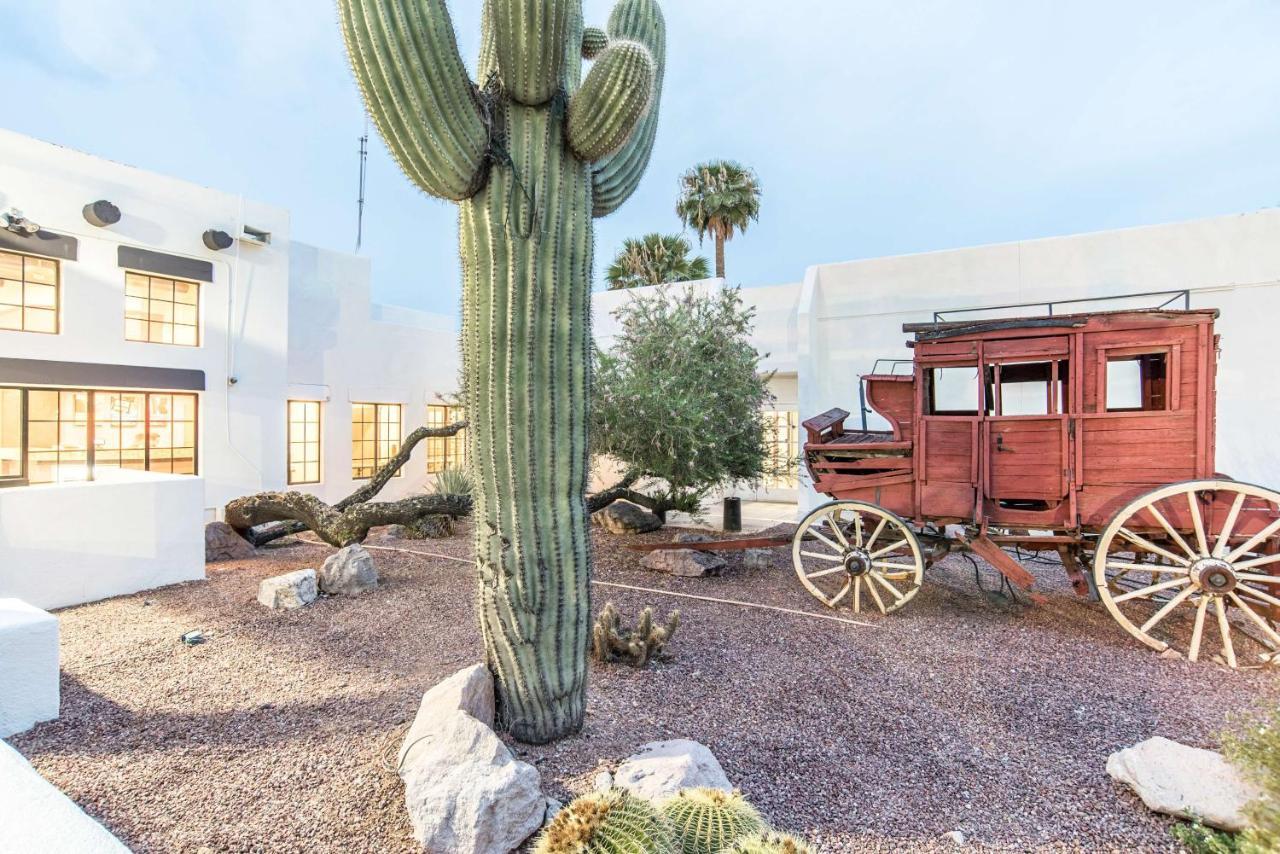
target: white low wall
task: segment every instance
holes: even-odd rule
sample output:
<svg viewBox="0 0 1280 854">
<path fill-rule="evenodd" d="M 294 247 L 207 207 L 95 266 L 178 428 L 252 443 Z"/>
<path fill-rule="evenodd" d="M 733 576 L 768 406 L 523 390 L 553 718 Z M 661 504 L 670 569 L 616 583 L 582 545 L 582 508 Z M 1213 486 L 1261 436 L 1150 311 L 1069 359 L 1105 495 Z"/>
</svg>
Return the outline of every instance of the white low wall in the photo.
<svg viewBox="0 0 1280 854">
<path fill-rule="evenodd" d="M 123 471 L 100 473 L 100 479 L 90 483 L 33 486 L 0 490 L 0 597 L 15 597 L 41 608 L 58 608 L 204 577 L 203 509 L 205 484 L 201 477 Z"/>
<path fill-rule="evenodd" d="M 0 740 L 0 850 L 8 852 L 44 852 L 48 854 L 129 854 L 129 849 L 97 822 L 86 814 L 64 794 L 38 774 L 22 756 Z"/>
<path fill-rule="evenodd" d="M 0 598 L 0 739 L 28 730 L 37 723 L 58 717 L 60 709 L 60 681 L 59 624 L 56 617 L 23 601 L 10 598 Z M 4 835 L 0 830 L 0 845 Z"/>
</svg>

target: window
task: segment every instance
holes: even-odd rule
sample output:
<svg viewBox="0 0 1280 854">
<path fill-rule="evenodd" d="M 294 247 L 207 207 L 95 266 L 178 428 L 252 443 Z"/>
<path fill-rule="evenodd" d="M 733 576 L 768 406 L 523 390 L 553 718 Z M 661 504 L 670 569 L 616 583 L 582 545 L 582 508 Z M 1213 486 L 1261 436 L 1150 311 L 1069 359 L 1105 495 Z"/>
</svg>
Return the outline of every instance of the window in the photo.
<svg viewBox="0 0 1280 854">
<path fill-rule="evenodd" d="M 1050 362 L 1006 362 L 997 364 L 998 388 L 995 392 L 995 414 L 1006 416 L 1031 415 L 1044 415 L 1063 412 L 1064 392 L 1067 376 L 1067 361 Z"/>
<path fill-rule="evenodd" d="M 1133 355 L 1109 355 L 1106 360 L 1105 403 L 1107 412 L 1164 411 L 1169 408 L 1167 385 L 1167 354 L 1162 352 Z"/>
<path fill-rule="evenodd" d="M 0 389 L 0 483 L 51 483 L 92 480 L 98 469 L 120 468 L 182 474 L 196 474 L 196 395 L 187 393 L 102 391 L 13 387 Z"/>
<path fill-rule="evenodd" d="M 58 332 L 59 269 L 58 261 L 8 252 L 0 251 L 0 329 L 54 334 Z"/>
<path fill-rule="evenodd" d="M 173 344 L 185 346 L 199 346 L 199 287 L 198 283 L 126 272 L 126 290 L 125 339 L 131 341 Z"/>
<path fill-rule="evenodd" d="M 434 437 L 426 439 L 427 473 L 434 474 L 449 468 L 461 468 L 465 466 L 466 458 L 465 429 L 451 437 Z M 431 428 L 441 428 L 465 419 L 465 410 L 462 406 L 439 404 L 433 404 L 427 406 L 427 418 L 426 427 Z"/>
<path fill-rule="evenodd" d="M 795 489 L 798 481 L 798 458 L 797 454 L 799 421 L 797 411 L 787 410 L 785 411 L 768 411 L 764 412 L 767 432 L 766 437 L 768 452 L 767 466 L 771 474 L 765 478 L 765 489 Z"/>
<path fill-rule="evenodd" d="M 312 484 L 320 482 L 321 417 L 320 402 L 289 400 L 288 405 L 288 484 Z"/>
<path fill-rule="evenodd" d="M 401 439 L 401 404 L 353 403 L 352 408 L 352 479 L 369 479 L 398 452 Z M 397 471 L 396 476 L 402 476 L 402 471 Z"/>
<path fill-rule="evenodd" d="M 978 368 L 974 365 L 961 367 L 940 367 L 928 369 L 925 373 L 927 396 L 926 404 L 930 415 L 976 416 L 978 404 Z"/>
</svg>

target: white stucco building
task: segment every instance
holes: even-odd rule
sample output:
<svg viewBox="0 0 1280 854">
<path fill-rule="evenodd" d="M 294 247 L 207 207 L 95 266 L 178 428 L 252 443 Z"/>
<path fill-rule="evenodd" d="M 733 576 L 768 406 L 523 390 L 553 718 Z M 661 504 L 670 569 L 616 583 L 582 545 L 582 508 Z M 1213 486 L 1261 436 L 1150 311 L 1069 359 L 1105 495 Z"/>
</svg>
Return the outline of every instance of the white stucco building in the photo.
<svg viewBox="0 0 1280 854">
<path fill-rule="evenodd" d="M 462 414 L 446 402 L 457 387 L 456 319 L 374 303 L 369 260 L 293 242 L 287 211 L 0 130 L 0 454 L 0 499 L 0 596 L 19 596 L 46 608 L 199 576 L 198 526 L 183 508 L 198 505 L 203 519 L 214 519 L 229 499 L 259 490 L 293 488 L 333 501 L 351 492 L 420 424 L 444 424 Z M 1269 380 L 1273 317 L 1280 306 L 1280 210 L 1238 216 L 809 267 L 799 282 L 743 290 L 742 296 L 756 311 L 755 342 L 776 398 L 771 416 L 779 459 L 799 454 L 799 421 L 838 405 L 858 415 L 858 378 L 880 359 L 910 359 L 901 324 L 964 312 L 1037 314 L 1068 300 L 1105 299 L 1072 308 L 1169 305 L 1219 308 L 1223 349 L 1219 379 L 1218 466 L 1239 479 L 1280 485 L 1280 461 L 1259 438 L 1280 412 L 1280 392 Z M 425 441 L 383 494 L 390 499 L 427 489 L 433 471 L 462 462 L 463 439 Z M 800 480 L 782 478 L 743 496 L 769 502 L 774 518 L 788 518 L 817 499 Z M 54 505 L 73 517 L 99 519 L 54 548 L 32 522 Z M 638 292 L 597 292 L 594 307 L 597 342 L 607 348 L 616 329 L 611 312 Z M 90 554 L 115 566 L 120 583 L 77 583 L 76 568 Z M 710 280 L 667 287 L 709 290 L 725 284 Z"/>
</svg>

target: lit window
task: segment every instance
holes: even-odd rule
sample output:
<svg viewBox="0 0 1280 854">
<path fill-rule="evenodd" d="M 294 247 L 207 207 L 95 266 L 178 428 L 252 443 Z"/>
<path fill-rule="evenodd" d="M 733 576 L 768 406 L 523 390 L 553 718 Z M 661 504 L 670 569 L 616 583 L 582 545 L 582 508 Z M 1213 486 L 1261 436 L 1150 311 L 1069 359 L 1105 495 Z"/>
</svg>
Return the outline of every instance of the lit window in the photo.
<svg viewBox="0 0 1280 854">
<path fill-rule="evenodd" d="M 89 479 L 88 439 L 89 409 L 89 395 L 88 391 L 31 389 L 28 395 L 28 439 L 27 456 L 28 482 L 35 483 L 80 481 Z"/>
<path fill-rule="evenodd" d="M 321 425 L 320 401 L 298 401 L 290 400 L 288 404 L 288 481 L 289 485 L 319 483 L 321 479 L 320 472 Z"/>
<path fill-rule="evenodd" d="M 112 392 L 94 391 L 93 396 L 93 443 L 95 467 L 143 470 L 147 469 L 148 430 L 147 423 L 147 394 L 138 392 Z"/>
<path fill-rule="evenodd" d="M 1165 353 L 1144 354 L 1108 357 L 1106 364 L 1106 412 L 1161 411 L 1168 409 L 1167 382 L 1167 362 Z"/>
<path fill-rule="evenodd" d="M 128 272 L 126 276 L 125 315 L 125 339 L 131 341 L 172 344 L 196 347 L 199 343 L 199 287 L 198 283 Z"/>
<path fill-rule="evenodd" d="M 148 470 L 178 474 L 194 474 L 196 470 L 195 447 L 195 395 L 152 393 L 148 396 Z"/>
<path fill-rule="evenodd" d="M 353 403 L 352 408 L 352 479 L 369 479 L 399 451 L 401 439 L 401 404 Z M 402 476 L 401 470 L 396 472 L 396 476 Z"/>
<path fill-rule="evenodd" d="M 798 412 L 793 410 L 784 411 L 768 411 L 764 413 L 766 425 L 766 439 L 768 451 L 767 466 L 771 473 L 765 479 L 765 488 L 770 489 L 796 489 L 799 461 L 797 455 L 799 425 Z"/>
<path fill-rule="evenodd" d="M 426 439 L 427 474 L 435 474 L 450 468 L 461 468 L 465 466 L 466 460 L 465 429 L 450 437 L 434 437 Z M 427 406 L 427 418 L 426 427 L 431 428 L 441 428 L 465 419 L 465 410 L 460 406 L 437 404 Z"/>
<path fill-rule="evenodd" d="M 24 474 L 23 409 L 23 390 L 19 388 L 0 388 L 0 481 L 21 479 Z"/>
<path fill-rule="evenodd" d="M 53 260 L 0 251 L 0 329 L 45 333 L 58 333 L 59 272 L 58 263 Z"/>
</svg>

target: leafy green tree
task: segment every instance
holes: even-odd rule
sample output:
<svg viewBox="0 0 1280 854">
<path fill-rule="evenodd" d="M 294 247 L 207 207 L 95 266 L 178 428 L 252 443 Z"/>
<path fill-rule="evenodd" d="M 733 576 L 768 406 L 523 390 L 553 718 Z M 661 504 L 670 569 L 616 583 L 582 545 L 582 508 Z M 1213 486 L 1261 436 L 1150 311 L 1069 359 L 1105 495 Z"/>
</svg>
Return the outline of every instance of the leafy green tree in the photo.
<svg viewBox="0 0 1280 854">
<path fill-rule="evenodd" d="M 668 509 L 696 513 L 701 499 L 715 488 L 756 481 L 767 474 L 767 427 L 763 408 L 772 401 L 767 375 L 759 373 L 759 355 L 750 342 L 755 310 L 743 304 L 737 289 L 675 295 L 665 288 L 650 294 L 638 295 L 614 312 L 622 328 L 611 351 L 597 353 L 593 392 L 591 434 L 593 454 L 608 455 L 620 463 L 625 473 L 619 485 L 592 498 L 593 510 L 620 496 L 636 500 L 663 515 Z M 631 488 L 644 481 L 643 493 Z"/>
<path fill-rule="evenodd" d="M 650 233 L 639 238 L 626 239 L 605 274 L 611 290 L 704 279 L 710 277 L 708 262 L 704 256 L 689 257 L 692 247 L 683 236 L 671 234 Z"/>
<path fill-rule="evenodd" d="M 751 221 L 758 221 L 761 195 L 759 180 L 753 170 L 733 161 L 713 161 L 698 165 L 687 171 L 680 179 L 681 192 L 675 209 L 682 221 L 696 232 L 702 241 L 709 232 L 716 243 L 716 277 L 725 277 L 724 244 L 736 234 L 745 231 Z"/>
</svg>

